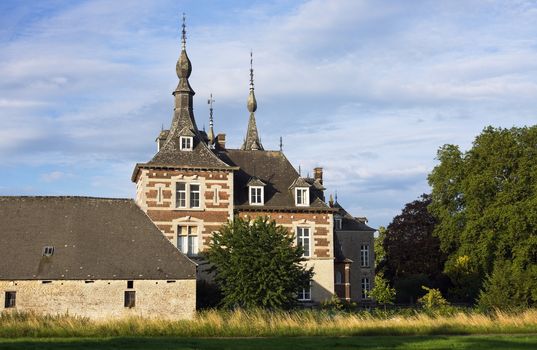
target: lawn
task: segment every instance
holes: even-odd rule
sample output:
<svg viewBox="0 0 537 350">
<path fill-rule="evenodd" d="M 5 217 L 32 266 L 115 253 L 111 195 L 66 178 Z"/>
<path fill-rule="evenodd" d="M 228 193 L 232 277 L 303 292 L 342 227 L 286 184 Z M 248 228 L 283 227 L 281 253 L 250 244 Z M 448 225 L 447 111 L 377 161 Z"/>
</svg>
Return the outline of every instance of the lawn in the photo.
<svg viewBox="0 0 537 350">
<path fill-rule="evenodd" d="M 95 349 L 104 350 L 113 349 L 148 350 L 219 349 L 291 349 L 295 350 L 306 349 L 426 349 L 436 350 L 441 349 L 482 349 L 486 350 L 503 349 L 522 350 L 537 349 L 537 335 L 521 335 L 517 336 L 497 335 L 476 336 L 390 336 L 376 337 L 372 336 L 352 337 L 281 337 L 259 338 L 185 338 L 157 337 L 129 338 L 125 337 L 105 338 L 34 338 L 0 339 L 0 349 L 25 350 L 37 349 L 41 350 L 72 349 Z"/>
</svg>

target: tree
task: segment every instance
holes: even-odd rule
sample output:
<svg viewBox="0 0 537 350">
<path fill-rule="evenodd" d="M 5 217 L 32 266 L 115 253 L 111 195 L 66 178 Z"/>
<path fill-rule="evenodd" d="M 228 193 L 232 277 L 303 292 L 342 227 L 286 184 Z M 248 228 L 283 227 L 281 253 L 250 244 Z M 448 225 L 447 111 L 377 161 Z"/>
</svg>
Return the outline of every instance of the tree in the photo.
<svg viewBox="0 0 537 350">
<path fill-rule="evenodd" d="M 387 228 L 383 242 L 385 257 L 380 269 L 395 288 L 396 288 L 399 302 L 415 302 L 417 298 L 423 294 L 421 287 L 424 283 L 429 286 L 438 285 L 443 286 L 442 275 L 445 259 L 444 255 L 440 250 L 440 243 L 437 237 L 433 237 L 433 231 L 436 224 L 436 220 L 427 209 L 432 200 L 429 195 L 423 194 L 419 199 L 405 205 L 401 214 L 396 216 Z"/>
<path fill-rule="evenodd" d="M 393 304 L 395 299 L 396 294 L 396 290 L 390 286 L 388 282 L 381 273 L 378 274 L 376 274 L 375 279 L 374 288 L 370 291 L 369 295 L 378 303 L 384 306 L 385 311 L 386 309 L 386 304 Z"/>
<path fill-rule="evenodd" d="M 222 226 L 219 232 L 214 233 L 207 252 L 207 258 L 216 274 L 215 279 L 223 295 L 222 305 L 226 307 L 242 307 L 287 308 L 293 306 L 297 301 L 297 291 L 308 286 L 313 275 L 312 268 L 307 269 L 301 264 L 304 260 L 303 256 L 303 249 L 294 245 L 294 238 L 287 229 L 266 218 L 258 218 L 251 223 L 237 217 L 232 221 Z"/>
<path fill-rule="evenodd" d="M 383 225 L 378 228 L 378 235 L 374 240 L 375 263 L 375 266 L 377 270 L 377 272 L 381 272 L 383 268 L 385 258 L 384 241 L 386 234 L 386 229 Z"/>
<path fill-rule="evenodd" d="M 523 277 L 529 274 L 537 263 L 537 172 L 537 126 L 507 129 L 488 127 L 476 138 L 470 150 L 463 153 L 455 145 L 446 145 L 440 148 L 437 156 L 439 163 L 428 177 L 432 190 L 432 202 L 429 208 L 438 220 L 434 233 L 440 240 L 441 249 L 447 256 L 445 270 L 452 280 L 459 292 L 463 289 L 468 301 L 476 300 L 487 276 L 491 276 L 483 291 L 485 293 L 494 289 L 491 281 L 495 281 L 495 275 L 506 275 L 503 265 L 510 265 L 510 275 Z M 536 305 L 536 299 L 529 294 L 518 293 L 516 289 L 518 284 L 505 285 L 517 305 Z M 467 285 L 464 281 L 457 281 L 461 276 L 461 258 L 466 260 L 464 268 L 472 276 L 465 279 L 477 281 L 472 285 Z M 529 284 L 533 290 L 537 290 L 537 278 Z M 486 299 L 482 293 L 480 299 Z"/>
</svg>

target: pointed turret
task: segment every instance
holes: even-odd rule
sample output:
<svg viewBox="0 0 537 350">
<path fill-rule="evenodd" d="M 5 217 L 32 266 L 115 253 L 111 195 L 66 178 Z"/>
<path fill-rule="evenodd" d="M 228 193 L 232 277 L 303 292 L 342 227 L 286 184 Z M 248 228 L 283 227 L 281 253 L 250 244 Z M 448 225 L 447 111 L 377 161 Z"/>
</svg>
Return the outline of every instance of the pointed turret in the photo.
<svg viewBox="0 0 537 350">
<path fill-rule="evenodd" d="M 164 150 L 179 149 L 179 141 L 181 136 L 189 137 L 193 137 L 193 146 L 199 142 L 204 142 L 204 138 L 200 134 L 195 121 L 193 111 L 193 97 L 195 93 L 190 85 L 188 80 L 192 71 L 192 66 L 190 61 L 186 52 L 186 34 L 185 15 L 183 14 L 181 49 L 180 55 L 176 65 L 176 71 L 179 81 L 177 88 L 173 91 L 174 101 L 174 110 L 172 122 L 169 134 L 164 146 Z"/>
<path fill-rule="evenodd" d="M 196 124 L 193 111 L 193 95 L 195 94 L 189 83 L 188 79 L 192 71 L 192 66 L 190 61 L 186 52 L 186 34 L 185 17 L 183 13 L 181 48 L 181 52 L 176 65 L 176 71 L 179 81 L 177 88 L 173 91 L 174 101 L 174 106 L 172 122 L 168 133 L 161 132 L 158 140 L 159 145 L 157 154 L 147 163 L 141 164 L 137 164 L 134 175 L 141 168 L 154 165 L 163 166 L 170 166 L 216 168 L 229 168 L 229 165 L 220 159 L 210 147 L 209 142 L 209 135 L 199 130 Z M 211 133 L 213 127 L 211 118 L 209 134 Z M 214 144 L 215 137 L 213 132 L 212 139 Z"/>
<path fill-rule="evenodd" d="M 264 150 L 259 137 L 255 117 L 255 112 L 257 108 L 257 102 L 255 97 L 254 88 L 253 65 L 253 55 L 251 51 L 250 56 L 250 90 L 247 103 L 247 107 L 250 114 L 246 136 L 245 140 L 241 148 L 243 150 Z"/>
</svg>

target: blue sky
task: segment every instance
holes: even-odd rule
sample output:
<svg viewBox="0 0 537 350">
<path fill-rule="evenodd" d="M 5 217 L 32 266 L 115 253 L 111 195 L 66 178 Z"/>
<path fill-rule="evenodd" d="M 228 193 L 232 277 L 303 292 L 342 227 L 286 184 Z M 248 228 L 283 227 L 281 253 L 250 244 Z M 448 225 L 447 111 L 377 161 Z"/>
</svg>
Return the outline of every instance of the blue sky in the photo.
<svg viewBox="0 0 537 350">
<path fill-rule="evenodd" d="M 372 226 L 387 225 L 405 204 L 429 189 L 425 178 L 435 164 L 436 151 L 442 144 L 453 143 L 467 150 L 476 135 L 487 125 L 506 127 L 536 124 L 537 112 L 537 1 L 384 1 L 380 0 L 298 1 L 5 1 L 0 2 L 0 160 L 3 166 L 0 175 L 0 195 L 83 195 L 113 197 L 134 197 L 135 186 L 129 181 L 134 163 L 148 161 L 156 150 L 154 140 L 163 124 L 169 126 L 173 102 L 171 94 L 176 85 L 175 65 L 179 52 L 180 13 L 187 12 L 188 52 L 194 66 L 190 82 L 195 91 L 195 113 L 199 128 L 208 124 L 207 97 L 213 92 L 216 132 L 226 132 L 229 146 L 238 147 L 244 137 L 248 116 L 246 105 L 250 48 L 254 50 L 258 126 L 265 148 L 277 149 L 280 135 L 284 141 L 284 151 L 293 164 L 306 173 L 316 166 L 324 166 L 327 192 L 337 191 L 340 203 L 357 216 L 367 216 Z"/>
</svg>

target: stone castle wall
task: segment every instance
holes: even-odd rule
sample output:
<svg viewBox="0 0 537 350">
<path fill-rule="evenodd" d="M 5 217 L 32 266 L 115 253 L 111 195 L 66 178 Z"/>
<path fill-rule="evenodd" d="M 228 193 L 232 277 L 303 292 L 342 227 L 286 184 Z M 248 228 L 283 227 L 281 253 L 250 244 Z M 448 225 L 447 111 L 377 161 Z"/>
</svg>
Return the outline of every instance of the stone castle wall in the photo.
<svg viewBox="0 0 537 350">
<path fill-rule="evenodd" d="M 66 314 L 97 319 L 118 318 L 136 316 L 170 319 L 193 319 L 196 307 L 196 280 L 133 280 L 133 289 L 127 289 L 127 280 L 97 280 L 93 281 L 73 280 L 65 280 L 43 281 L 35 280 L 13 281 L 0 281 L 1 310 L 8 311 L 35 312 L 35 313 L 56 315 Z M 5 309 L 5 295 L 7 291 L 16 293 L 16 307 Z M 135 291 L 135 306 L 131 308 L 124 306 L 125 291 Z"/>
</svg>

